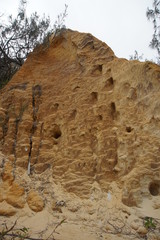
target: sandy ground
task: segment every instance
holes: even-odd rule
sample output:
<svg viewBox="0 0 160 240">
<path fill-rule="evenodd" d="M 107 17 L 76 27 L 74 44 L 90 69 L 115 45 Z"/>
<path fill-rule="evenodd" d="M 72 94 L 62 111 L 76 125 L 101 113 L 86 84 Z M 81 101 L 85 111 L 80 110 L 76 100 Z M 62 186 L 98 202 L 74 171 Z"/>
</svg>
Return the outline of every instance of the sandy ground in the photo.
<svg viewBox="0 0 160 240">
<path fill-rule="evenodd" d="M 35 238 L 52 240 L 50 239 L 63 240 L 82 240 L 86 239 L 90 240 L 113 239 L 144 239 L 145 235 L 149 237 L 153 235 L 153 231 L 147 231 L 144 227 L 144 218 L 147 216 L 157 219 L 157 228 L 154 232 L 156 237 L 152 239 L 160 239 L 160 225 L 158 222 L 158 217 L 160 220 L 160 211 L 159 207 L 160 201 L 159 197 L 149 199 L 145 199 L 139 208 L 127 207 L 121 203 L 121 191 L 117 187 L 115 183 L 112 183 L 111 191 L 107 193 L 102 192 L 97 183 L 93 187 L 94 191 L 92 193 L 90 199 L 81 199 L 74 195 L 75 194 L 66 193 L 62 187 L 54 184 L 53 188 L 54 190 L 54 199 L 50 199 L 50 204 L 47 204 L 43 211 L 36 213 L 31 210 L 26 203 L 24 210 L 19 210 L 17 215 L 9 218 L 3 217 L 0 218 L 1 228 L 4 228 L 4 222 L 9 227 L 17 220 L 16 228 L 21 228 L 25 227 L 28 228 L 28 233 L 30 237 Z M 56 207 L 53 208 L 53 203 L 56 199 Z M 154 208 L 156 204 L 157 209 Z"/>
</svg>

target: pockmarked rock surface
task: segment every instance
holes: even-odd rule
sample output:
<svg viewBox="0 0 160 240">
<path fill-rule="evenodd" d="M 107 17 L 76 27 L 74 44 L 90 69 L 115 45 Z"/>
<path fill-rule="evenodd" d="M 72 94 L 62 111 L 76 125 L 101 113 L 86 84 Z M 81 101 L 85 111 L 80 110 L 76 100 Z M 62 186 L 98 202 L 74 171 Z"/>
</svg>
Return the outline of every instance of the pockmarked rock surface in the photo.
<svg viewBox="0 0 160 240">
<path fill-rule="evenodd" d="M 49 227 L 59 220 L 65 220 L 61 227 L 60 235 L 56 235 L 56 239 L 102 239 L 106 239 L 111 234 L 109 239 L 115 239 L 119 233 L 118 239 L 129 239 L 128 229 L 131 236 L 139 238 L 142 231 L 137 229 L 144 229 L 144 219 L 146 215 L 156 219 L 160 217 L 160 66 L 149 62 L 130 61 L 117 58 L 112 50 L 104 43 L 89 34 L 69 30 L 65 30 L 53 39 L 49 46 L 39 46 L 29 55 L 27 60 L 21 68 L 4 88 L 0 90 L 0 170 L 1 174 L 0 185 L 0 216 L 13 216 L 11 220 L 20 217 L 22 223 L 36 231 L 43 231 L 43 234 L 50 234 Z M 41 220 L 40 228 L 35 230 L 32 223 Z M 143 231 L 144 236 L 149 231 Z M 123 222 L 128 228 L 124 228 Z"/>
</svg>

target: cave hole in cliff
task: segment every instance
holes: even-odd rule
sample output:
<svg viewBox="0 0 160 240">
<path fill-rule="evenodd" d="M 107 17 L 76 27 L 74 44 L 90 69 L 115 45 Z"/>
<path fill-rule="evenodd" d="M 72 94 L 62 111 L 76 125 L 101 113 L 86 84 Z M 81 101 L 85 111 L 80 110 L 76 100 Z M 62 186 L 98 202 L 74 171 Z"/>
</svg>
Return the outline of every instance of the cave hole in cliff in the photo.
<svg viewBox="0 0 160 240">
<path fill-rule="evenodd" d="M 126 132 L 130 133 L 133 129 L 129 126 L 126 127 Z"/>
<path fill-rule="evenodd" d="M 151 182 L 149 186 L 149 191 L 152 196 L 158 196 L 160 192 L 160 184 L 156 182 Z"/>
<path fill-rule="evenodd" d="M 108 81 L 109 85 L 113 85 L 114 84 L 113 79 L 111 76 L 107 81 Z"/>
<path fill-rule="evenodd" d="M 96 102 L 98 99 L 98 93 L 96 92 L 92 92 L 91 94 L 91 98 L 92 102 Z"/>
<path fill-rule="evenodd" d="M 111 90 L 113 88 L 114 82 L 112 77 L 109 77 L 111 78 L 107 79 L 105 86 L 107 89 Z"/>
<path fill-rule="evenodd" d="M 111 108 L 111 115 L 114 120 L 116 116 L 116 106 L 114 102 L 111 102 L 110 106 Z"/>
<path fill-rule="evenodd" d="M 100 73 L 101 72 L 102 72 L 103 67 L 102 63 L 101 65 L 97 65 L 99 66 L 97 67 Z"/>
<path fill-rule="evenodd" d="M 58 102 L 57 104 L 56 102 L 53 106 L 53 110 L 56 111 L 58 110 L 59 106 Z"/>
<path fill-rule="evenodd" d="M 102 64 L 97 64 L 99 65 L 94 65 L 92 70 L 91 71 L 92 74 L 97 75 L 101 75 L 102 74 L 103 66 Z"/>
<path fill-rule="evenodd" d="M 54 139 L 57 139 L 61 137 L 62 133 L 59 126 L 58 125 L 54 125 L 53 131 L 52 135 Z"/>
<path fill-rule="evenodd" d="M 102 115 L 98 115 L 98 118 L 101 122 L 103 120 L 103 116 Z"/>
</svg>

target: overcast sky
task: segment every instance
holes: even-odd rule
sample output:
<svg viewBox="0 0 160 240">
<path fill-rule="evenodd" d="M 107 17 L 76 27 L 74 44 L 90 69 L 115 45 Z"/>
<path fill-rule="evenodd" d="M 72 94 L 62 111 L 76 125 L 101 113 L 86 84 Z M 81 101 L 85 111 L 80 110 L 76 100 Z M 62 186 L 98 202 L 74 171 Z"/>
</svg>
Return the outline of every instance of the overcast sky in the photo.
<svg viewBox="0 0 160 240">
<path fill-rule="evenodd" d="M 151 59 L 155 59 L 156 52 L 149 48 L 149 43 L 152 37 L 153 31 L 152 23 L 148 21 L 146 17 L 146 13 L 147 7 L 152 7 L 153 0 L 28 0 L 27 7 L 27 16 L 36 11 L 39 15 L 43 16 L 43 13 L 50 16 L 52 23 L 56 20 L 58 14 L 64 11 L 65 4 L 69 5 L 68 6 L 68 15 L 66 19 L 66 27 L 75 30 L 82 32 L 88 32 L 92 34 L 96 37 L 105 42 L 109 45 L 118 57 L 130 58 L 128 56 L 133 55 L 135 50 L 137 50 L 141 56 L 143 52 L 144 58 Z M 16 15 L 20 0 L 0 0 L 0 13 L 4 13 L 6 15 L 11 14 Z"/>
</svg>

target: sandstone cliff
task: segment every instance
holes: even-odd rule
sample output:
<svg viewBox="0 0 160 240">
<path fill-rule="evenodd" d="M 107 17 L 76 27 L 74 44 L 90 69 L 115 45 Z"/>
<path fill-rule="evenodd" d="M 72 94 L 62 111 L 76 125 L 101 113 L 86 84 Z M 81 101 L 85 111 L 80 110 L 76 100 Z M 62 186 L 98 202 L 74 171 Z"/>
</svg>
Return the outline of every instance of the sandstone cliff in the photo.
<svg viewBox="0 0 160 240">
<path fill-rule="evenodd" d="M 42 219 L 39 223 L 40 229 L 47 230 L 47 226 L 58 219 L 66 219 L 66 225 L 62 226 L 61 234 L 56 236 L 56 239 L 94 239 L 114 239 L 114 234 L 107 238 L 109 232 L 115 231 L 109 220 L 113 221 L 119 229 L 120 216 L 131 227 L 131 231 L 138 231 L 138 226 L 142 224 L 140 234 L 146 234 L 141 220 L 146 216 L 160 219 L 160 67 L 150 62 L 144 63 L 117 58 L 107 45 L 89 34 L 66 30 L 54 39 L 49 47 L 40 46 L 31 53 L 25 63 L 3 90 L 0 91 L 0 167 L 1 174 L 0 185 L 0 216 L 12 216 L 12 220 L 20 217 L 22 223 L 27 224 L 31 228 L 35 220 Z M 122 239 L 130 239 L 122 233 Z M 35 232 L 40 230 L 35 227 Z M 81 233 L 80 227 L 84 228 Z"/>
</svg>

